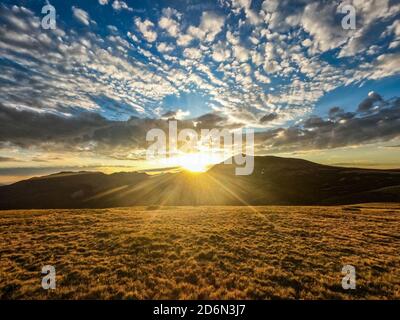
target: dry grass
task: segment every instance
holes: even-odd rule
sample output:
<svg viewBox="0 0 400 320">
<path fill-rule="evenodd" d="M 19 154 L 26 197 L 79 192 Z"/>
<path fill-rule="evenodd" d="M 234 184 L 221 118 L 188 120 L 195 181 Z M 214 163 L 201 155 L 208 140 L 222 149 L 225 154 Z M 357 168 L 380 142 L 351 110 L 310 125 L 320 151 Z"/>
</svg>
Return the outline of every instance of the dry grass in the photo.
<svg viewBox="0 0 400 320">
<path fill-rule="evenodd" d="M 253 210 L 245 207 L 146 207 L 93 210 L 0 211 L 0 298 L 5 299 L 39 298 L 78 299 L 250 299 L 292 298 L 311 299 L 347 299 L 400 298 L 400 205 L 365 205 L 342 207 L 257 207 Z M 341 288 L 341 267 L 346 264 L 354 265 L 357 270 L 357 289 L 349 292 Z M 48 264 L 55 265 L 57 272 L 57 289 L 46 291 L 41 288 L 41 267 Z"/>
</svg>

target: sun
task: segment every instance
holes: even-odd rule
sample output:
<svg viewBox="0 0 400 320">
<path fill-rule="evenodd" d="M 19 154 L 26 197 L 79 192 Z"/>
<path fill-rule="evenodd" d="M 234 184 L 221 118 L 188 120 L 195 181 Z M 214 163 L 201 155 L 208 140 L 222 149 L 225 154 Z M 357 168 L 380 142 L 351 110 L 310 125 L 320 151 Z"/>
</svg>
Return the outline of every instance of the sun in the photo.
<svg viewBox="0 0 400 320">
<path fill-rule="evenodd" d="M 194 163 L 190 163 L 186 164 L 181 166 L 181 167 L 186 170 L 191 172 L 198 173 L 204 172 L 207 171 L 207 166 L 205 166 L 200 164 Z"/>
<path fill-rule="evenodd" d="M 223 154 L 218 154 L 204 150 L 200 152 L 184 153 L 183 152 L 175 156 L 162 159 L 160 163 L 162 166 L 171 167 L 177 167 L 190 172 L 195 173 L 200 173 L 205 172 L 211 167 L 216 164 L 221 162 L 225 159 Z"/>
<path fill-rule="evenodd" d="M 207 156 L 200 153 L 192 153 L 188 154 L 182 155 L 176 158 L 178 166 L 188 171 L 198 173 L 207 171 L 208 168 L 210 164 L 210 160 Z"/>
</svg>

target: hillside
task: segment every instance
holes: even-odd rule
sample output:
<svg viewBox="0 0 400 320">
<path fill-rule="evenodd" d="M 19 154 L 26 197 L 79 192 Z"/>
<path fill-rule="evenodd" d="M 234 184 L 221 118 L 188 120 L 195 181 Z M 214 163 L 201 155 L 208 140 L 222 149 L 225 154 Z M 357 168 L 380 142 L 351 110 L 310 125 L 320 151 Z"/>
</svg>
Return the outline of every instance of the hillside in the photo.
<svg viewBox="0 0 400 320">
<path fill-rule="evenodd" d="M 317 299 L 400 299 L 400 275 L 399 270 L 400 208 L 399 204 L 365 204 L 354 206 L 319 206 L 295 207 L 273 206 L 252 208 L 243 206 L 185 207 L 162 207 L 152 210 L 148 207 L 71 210 L 28 210 L 0 212 L 0 236 L 5 245 L 0 247 L 0 299 Z M 57 290 L 42 290 L 40 279 L 42 265 L 55 265 L 57 269 Z M 343 266 L 349 264 L 357 267 L 357 290 L 344 290 L 341 285 Z"/>
<path fill-rule="evenodd" d="M 0 209 L 76 208 L 95 208 L 140 205 L 288 205 L 348 204 L 367 202 L 400 202 L 400 170 L 377 170 L 335 167 L 317 164 L 304 160 L 266 156 L 264 157 L 255 157 L 255 170 L 250 176 L 235 176 L 235 165 L 217 164 L 204 174 L 193 174 L 188 172 L 168 173 L 150 176 L 144 173 L 116 173 L 109 175 L 96 172 L 65 172 L 18 182 L 12 185 L 0 187 Z"/>
</svg>

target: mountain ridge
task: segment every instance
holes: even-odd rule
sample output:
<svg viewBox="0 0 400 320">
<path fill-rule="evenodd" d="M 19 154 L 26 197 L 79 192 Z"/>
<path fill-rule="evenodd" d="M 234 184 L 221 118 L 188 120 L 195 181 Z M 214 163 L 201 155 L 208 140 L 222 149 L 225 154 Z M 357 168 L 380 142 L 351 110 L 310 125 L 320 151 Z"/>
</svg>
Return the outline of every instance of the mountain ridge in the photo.
<svg viewBox="0 0 400 320">
<path fill-rule="evenodd" d="M 184 171 L 175 173 L 152 175 L 141 172 L 120 172 L 109 174 L 88 171 L 72 172 L 61 172 L 45 176 L 32 178 L 4 186 L 0 186 L 0 209 L 41 209 L 70 208 L 96 208 L 119 207 L 139 205 L 323 205 L 350 204 L 364 202 L 400 202 L 400 169 L 389 170 L 350 168 L 325 165 L 297 158 L 284 158 L 273 156 L 255 156 L 254 161 L 254 172 L 247 176 L 236 176 L 234 172 L 235 164 L 216 164 L 204 173 L 192 174 Z"/>
</svg>

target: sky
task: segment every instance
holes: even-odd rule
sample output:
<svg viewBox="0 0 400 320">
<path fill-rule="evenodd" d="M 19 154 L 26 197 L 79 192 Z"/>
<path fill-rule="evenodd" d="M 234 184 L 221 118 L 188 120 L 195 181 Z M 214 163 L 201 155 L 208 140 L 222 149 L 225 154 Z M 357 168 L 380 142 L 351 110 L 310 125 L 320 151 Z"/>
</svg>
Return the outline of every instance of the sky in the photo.
<svg viewBox="0 0 400 320">
<path fill-rule="evenodd" d="M 312 0 L 239 0 L 197 1 L 191 0 L 145 1 L 94 0 L 78 1 L 27 1 L 1 1 L 0 13 L 0 183 L 8 183 L 32 176 L 67 170 L 95 170 L 107 172 L 157 169 L 160 164 L 149 163 L 144 156 L 146 149 L 145 133 L 152 128 L 166 128 L 168 119 L 176 119 L 181 128 L 202 128 L 255 129 L 256 154 L 298 157 L 325 164 L 379 168 L 400 168 L 400 1 L 378 0 L 354 0 L 334 1 Z M 42 29 L 42 7 L 50 3 L 56 10 L 56 29 Z M 341 20 L 347 15 L 340 10 L 346 5 L 353 5 L 356 15 L 356 29 L 343 29 Z"/>
</svg>

